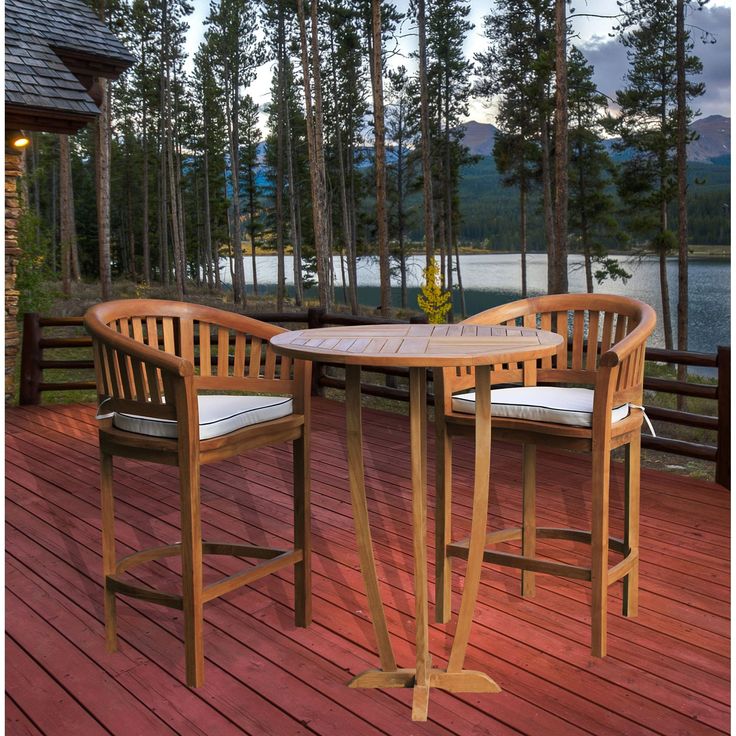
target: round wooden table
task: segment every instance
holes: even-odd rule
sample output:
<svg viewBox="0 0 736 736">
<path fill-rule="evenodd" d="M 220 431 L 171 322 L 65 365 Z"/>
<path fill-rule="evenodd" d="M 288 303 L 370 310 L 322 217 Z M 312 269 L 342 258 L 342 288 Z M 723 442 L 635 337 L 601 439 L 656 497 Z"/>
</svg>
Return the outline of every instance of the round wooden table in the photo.
<svg viewBox="0 0 736 736">
<path fill-rule="evenodd" d="M 350 687 L 414 687 L 412 720 L 426 721 L 430 687 L 459 692 L 500 692 L 498 685 L 485 673 L 462 669 L 477 597 L 485 543 L 490 470 L 491 415 L 490 408 L 490 365 L 531 361 L 554 354 L 563 337 L 555 333 L 519 327 L 464 325 L 402 325 L 398 324 L 324 328 L 286 332 L 274 336 L 270 342 L 276 352 L 296 358 L 345 364 L 348 465 L 350 490 L 360 562 L 378 648 L 380 669 L 364 672 L 351 681 Z M 432 668 L 429 648 L 428 585 L 426 551 L 426 424 L 426 369 L 451 366 L 475 368 L 476 411 L 474 496 L 465 580 L 455 637 L 446 669 Z M 410 379 L 410 421 L 416 644 L 415 668 L 397 668 L 379 589 L 368 516 L 363 467 L 360 366 L 409 367 Z"/>
</svg>

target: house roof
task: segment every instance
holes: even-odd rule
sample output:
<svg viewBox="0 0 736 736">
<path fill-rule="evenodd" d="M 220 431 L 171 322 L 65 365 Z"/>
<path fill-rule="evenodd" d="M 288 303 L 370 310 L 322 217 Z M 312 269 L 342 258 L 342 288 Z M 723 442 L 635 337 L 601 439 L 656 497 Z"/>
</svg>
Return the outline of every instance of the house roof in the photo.
<svg viewBox="0 0 736 736">
<path fill-rule="evenodd" d="M 82 0 L 5 0 L 5 98 L 7 127 L 67 132 L 74 132 L 100 114 L 94 97 L 94 77 L 115 78 L 134 62 L 134 58 Z"/>
</svg>

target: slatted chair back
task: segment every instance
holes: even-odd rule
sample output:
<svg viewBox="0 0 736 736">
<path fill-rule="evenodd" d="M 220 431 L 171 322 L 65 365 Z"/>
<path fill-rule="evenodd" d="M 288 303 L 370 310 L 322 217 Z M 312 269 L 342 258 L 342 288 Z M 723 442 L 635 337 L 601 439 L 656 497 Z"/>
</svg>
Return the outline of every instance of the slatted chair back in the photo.
<svg viewBox="0 0 736 736">
<path fill-rule="evenodd" d="M 193 387 L 200 392 L 224 390 L 263 393 L 291 394 L 294 398 L 294 411 L 304 412 L 302 368 L 287 357 L 277 356 L 270 345 L 269 338 L 285 330 L 280 327 L 205 306 L 160 300 L 121 300 L 98 304 L 88 311 L 85 323 L 93 338 L 99 399 L 107 403 L 111 411 L 137 412 L 145 416 L 176 418 L 175 403 L 165 398 L 177 395 L 174 383 L 190 375 Z"/>
<path fill-rule="evenodd" d="M 463 321 L 462 325 L 503 325 L 512 330 L 523 327 L 543 329 L 558 333 L 565 338 L 555 355 L 536 361 L 492 366 L 491 376 L 492 384 L 518 384 L 531 385 L 546 384 L 595 386 L 598 380 L 600 367 L 617 368 L 613 401 L 642 402 L 645 343 L 654 327 L 656 317 L 653 309 L 640 301 L 622 296 L 594 294 L 568 294 L 536 297 L 513 302 L 486 310 Z M 451 412 L 451 394 L 474 387 L 474 372 L 472 368 L 443 370 L 444 409 Z"/>
</svg>

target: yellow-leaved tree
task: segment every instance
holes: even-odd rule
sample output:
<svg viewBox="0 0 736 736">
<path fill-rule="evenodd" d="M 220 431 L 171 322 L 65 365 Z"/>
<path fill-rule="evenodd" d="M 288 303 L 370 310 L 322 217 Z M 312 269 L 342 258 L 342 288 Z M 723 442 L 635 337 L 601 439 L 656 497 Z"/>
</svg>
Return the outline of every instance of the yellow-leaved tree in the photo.
<svg viewBox="0 0 736 736">
<path fill-rule="evenodd" d="M 429 323 L 440 324 L 446 321 L 447 314 L 452 308 L 451 293 L 442 289 L 440 278 L 436 261 L 432 258 L 423 272 L 424 283 L 417 298 L 420 309 L 426 314 Z"/>
</svg>

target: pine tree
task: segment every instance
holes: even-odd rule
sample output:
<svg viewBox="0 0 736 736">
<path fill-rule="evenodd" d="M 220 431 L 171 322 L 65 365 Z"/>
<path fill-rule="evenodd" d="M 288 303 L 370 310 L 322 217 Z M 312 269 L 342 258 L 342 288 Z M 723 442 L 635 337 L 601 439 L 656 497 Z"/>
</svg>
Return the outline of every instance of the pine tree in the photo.
<svg viewBox="0 0 736 736">
<path fill-rule="evenodd" d="M 614 127 L 621 137 L 621 147 L 630 151 L 633 156 L 624 163 L 619 188 L 620 196 L 628 207 L 631 218 L 630 225 L 637 234 L 647 240 L 649 247 L 659 256 L 662 305 L 662 319 L 667 350 L 674 348 L 667 268 L 667 256 L 677 242 L 669 223 L 668 208 L 676 193 L 676 84 L 677 76 L 676 53 L 676 19 L 671 0 L 631 0 L 626 7 L 621 33 L 630 63 L 625 79 L 626 87 L 615 94 L 622 113 Z M 693 45 L 689 41 L 683 62 L 686 78 L 702 72 L 702 65 L 697 57 L 689 52 Z M 685 85 L 686 101 L 704 93 L 704 85 L 687 81 Z M 692 111 L 688 109 L 685 116 L 688 123 L 692 117 Z"/>
<path fill-rule="evenodd" d="M 541 124 L 546 113 L 539 97 L 541 75 L 546 74 L 548 80 L 541 85 L 545 89 L 549 82 L 550 65 L 537 47 L 538 41 L 536 16 L 530 4 L 519 0 L 502 0 L 496 4 L 496 10 L 484 18 L 484 34 L 488 41 L 488 50 L 475 56 L 479 66 L 479 79 L 475 91 L 484 98 L 498 100 L 497 133 L 493 151 L 493 155 L 504 185 L 519 187 L 519 235 L 522 295 L 527 296 L 528 201 L 533 185 L 540 183 L 543 155 Z M 548 238 L 548 270 L 552 268 Z"/>
<path fill-rule="evenodd" d="M 618 242 L 624 238 L 618 223 L 615 199 L 609 190 L 614 173 L 614 165 L 602 142 L 602 112 L 607 103 L 607 97 L 598 91 L 593 80 L 593 68 L 578 49 L 572 46 L 568 61 L 568 88 L 570 161 L 569 168 L 570 205 L 569 212 L 569 231 L 578 237 L 583 252 L 587 292 L 593 293 L 595 281 L 600 283 L 607 278 L 627 280 L 630 275 L 619 264 L 617 260 L 607 255 L 604 240 Z"/>
</svg>

